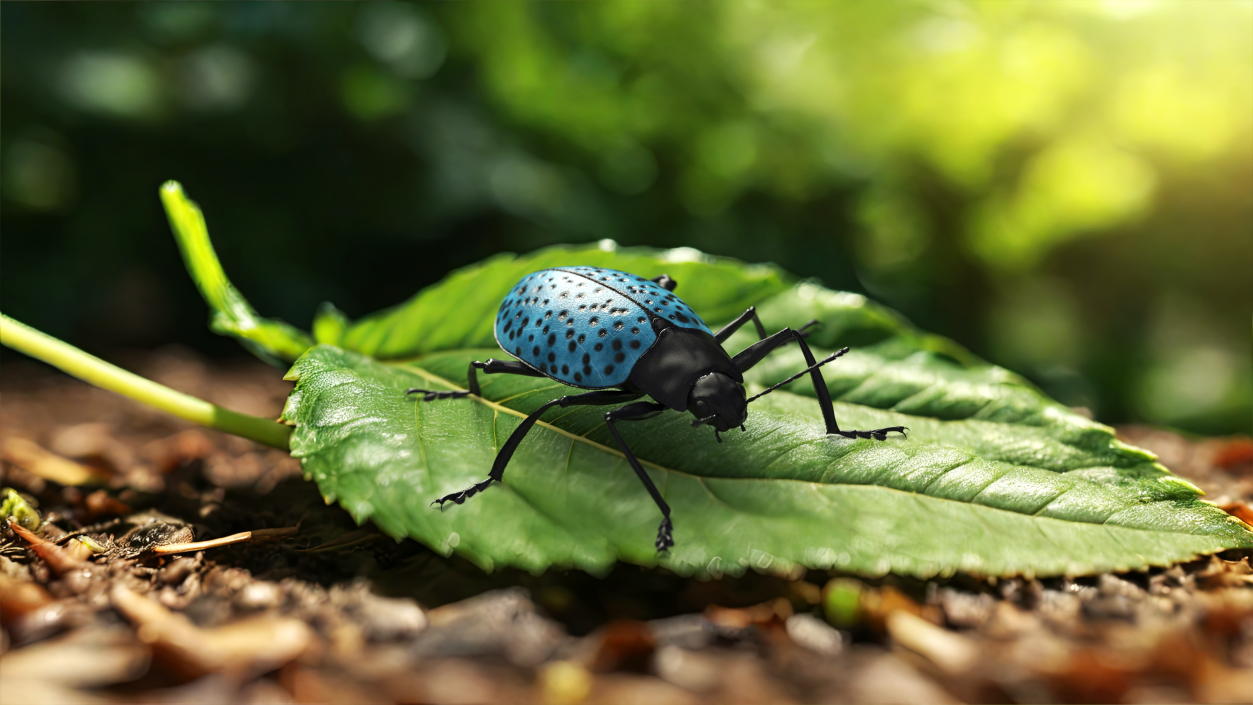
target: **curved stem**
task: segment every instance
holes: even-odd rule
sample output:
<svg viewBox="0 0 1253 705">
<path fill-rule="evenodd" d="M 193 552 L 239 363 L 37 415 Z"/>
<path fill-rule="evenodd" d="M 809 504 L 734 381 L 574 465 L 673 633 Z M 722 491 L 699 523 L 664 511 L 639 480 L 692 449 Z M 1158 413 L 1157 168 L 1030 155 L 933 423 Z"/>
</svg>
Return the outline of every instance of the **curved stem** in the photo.
<svg viewBox="0 0 1253 705">
<path fill-rule="evenodd" d="M 291 428 L 268 419 L 235 412 L 169 388 L 118 367 L 0 313 L 0 343 L 58 368 L 93 385 L 117 393 L 197 424 L 231 433 L 263 444 L 287 450 Z"/>
</svg>

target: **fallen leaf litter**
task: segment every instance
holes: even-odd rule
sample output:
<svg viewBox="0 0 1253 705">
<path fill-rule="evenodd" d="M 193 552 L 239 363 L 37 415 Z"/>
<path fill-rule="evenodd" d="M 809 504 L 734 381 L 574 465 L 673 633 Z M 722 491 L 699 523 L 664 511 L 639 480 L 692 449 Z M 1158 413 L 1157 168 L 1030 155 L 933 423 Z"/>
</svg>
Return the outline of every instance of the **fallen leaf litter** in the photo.
<svg viewBox="0 0 1253 705">
<path fill-rule="evenodd" d="M 39 528 L 4 525 L 0 539 L 0 690 L 13 702 L 432 702 L 661 703 L 916 702 L 1247 702 L 1253 690 L 1253 575 L 1247 551 L 1139 573 L 1048 580 L 957 577 L 945 581 L 875 580 L 812 571 L 801 581 L 758 575 L 705 583 L 622 565 L 606 579 L 555 571 L 538 576 L 508 570 L 489 576 L 456 558 L 444 559 L 411 541 L 397 543 L 324 504 L 287 454 L 214 432 L 203 431 L 34 365 L 15 363 L 4 368 L 0 415 L 3 479 L 46 522 Z M 1124 440 L 1150 449 L 1227 511 L 1246 520 L 1253 497 L 1253 442 L 1246 438 L 1191 441 L 1158 429 L 1120 428 Z M 274 416 L 289 388 L 271 368 L 252 363 L 216 368 L 186 352 L 167 350 L 134 361 L 141 372 L 177 389 L 250 413 Z"/>
</svg>

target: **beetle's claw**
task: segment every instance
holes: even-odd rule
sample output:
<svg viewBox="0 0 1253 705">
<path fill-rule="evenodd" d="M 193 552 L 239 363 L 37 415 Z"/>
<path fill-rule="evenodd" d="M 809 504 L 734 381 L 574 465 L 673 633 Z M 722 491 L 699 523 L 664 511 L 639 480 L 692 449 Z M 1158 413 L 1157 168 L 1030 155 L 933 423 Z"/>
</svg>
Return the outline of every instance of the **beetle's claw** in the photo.
<svg viewBox="0 0 1253 705">
<path fill-rule="evenodd" d="M 438 504 L 441 510 L 446 502 L 452 502 L 458 505 L 463 504 L 466 500 L 485 489 L 495 480 L 490 477 L 485 480 L 475 484 L 465 490 L 449 494 L 435 500 L 430 504 L 433 506 Z"/>
<path fill-rule="evenodd" d="M 655 546 L 658 553 L 668 553 L 668 549 L 675 545 L 672 536 L 672 525 L 671 520 L 668 516 L 663 518 L 658 530 Z"/>
<path fill-rule="evenodd" d="M 406 390 L 406 396 L 417 393 L 422 393 L 422 401 L 427 402 L 446 399 L 456 399 L 468 396 L 471 392 L 462 390 L 454 391 L 443 391 L 429 390 L 418 388 L 411 388 Z"/>
<path fill-rule="evenodd" d="M 896 432 L 901 433 L 902 436 L 907 436 L 908 427 L 898 426 L 871 430 L 842 430 L 837 432 L 838 435 L 848 438 L 853 439 L 859 438 L 863 439 L 886 440 L 889 433 Z"/>
</svg>

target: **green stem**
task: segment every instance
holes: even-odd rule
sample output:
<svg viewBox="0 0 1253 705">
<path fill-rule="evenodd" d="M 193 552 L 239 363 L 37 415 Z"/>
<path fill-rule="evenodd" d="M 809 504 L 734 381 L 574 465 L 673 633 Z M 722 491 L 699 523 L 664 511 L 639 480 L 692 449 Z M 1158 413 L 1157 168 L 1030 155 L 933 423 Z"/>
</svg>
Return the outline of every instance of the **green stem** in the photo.
<svg viewBox="0 0 1253 705">
<path fill-rule="evenodd" d="M 91 384 L 136 400 L 197 424 L 220 430 L 284 450 L 288 449 L 291 428 L 270 420 L 232 411 L 169 388 L 122 369 L 0 313 L 0 343 L 58 368 Z"/>
</svg>

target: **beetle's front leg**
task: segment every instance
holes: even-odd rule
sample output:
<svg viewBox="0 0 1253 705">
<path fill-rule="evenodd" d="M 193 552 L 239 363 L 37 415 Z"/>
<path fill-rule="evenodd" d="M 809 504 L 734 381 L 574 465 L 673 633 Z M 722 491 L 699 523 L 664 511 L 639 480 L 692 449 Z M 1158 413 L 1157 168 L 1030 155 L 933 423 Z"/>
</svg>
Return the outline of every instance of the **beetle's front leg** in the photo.
<svg viewBox="0 0 1253 705">
<path fill-rule="evenodd" d="M 848 438 L 859 438 L 885 440 L 888 433 L 898 432 L 904 435 L 908 429 L 902 426 L 890 427 L 866 431 L 840 429 L 834 415 L 833 403 L 820 370 L 820 366 L 800 331 L 787 328 L 747 348 L 734 356 L 733 361 L 741 372 L 746 371 L 757 364 L 771 352 L 792 340 L 798 343 L 802 351 L 824 419 L 827 435 L 838 435 Z M 848 350 L 846 348 L 828 358 L 824 362 L 832 361 Z"/>
<path fill-rule="evenodd" d="M 752 320 L 761 341 L 767 339 L 766 331 L 756 312 L 755 306 L 750 306 L 744 313 L 715 333 L 715 339 L 720 345 L 724 342 L 748 321 Z M 816 318 L 796 329 L 803 335 L 807 335 L 807 329 L 820 323 Z"/>
</svg>

